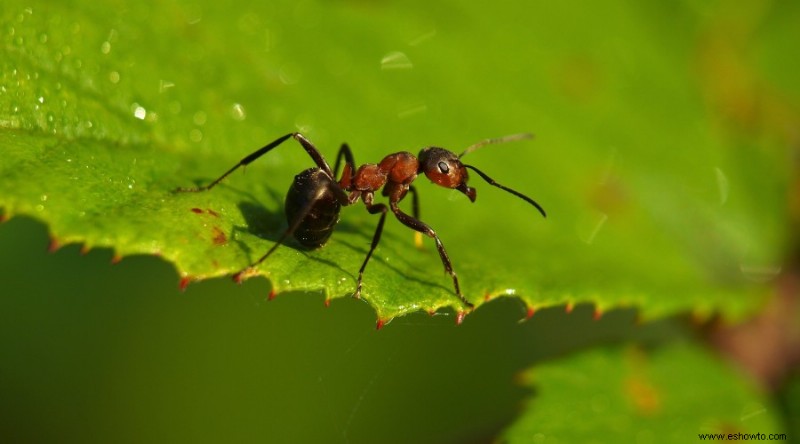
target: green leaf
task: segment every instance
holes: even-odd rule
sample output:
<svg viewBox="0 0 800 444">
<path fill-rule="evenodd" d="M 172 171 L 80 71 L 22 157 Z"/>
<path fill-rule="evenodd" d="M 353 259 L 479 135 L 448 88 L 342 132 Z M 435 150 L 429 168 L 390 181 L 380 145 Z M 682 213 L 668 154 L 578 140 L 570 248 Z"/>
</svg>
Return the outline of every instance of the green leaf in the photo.
<svg viewBox="0 0 800 444">
<path fill-rule="evenodd" d="M 461 194 L 419 182 L 422 219 L 438 231 L 459 276 L 465 296 L 477 304 L 497 296 L 519 296 L 529 311 L 560 304 L 594 303 L 599 313 L 618 306 L 638 306 L 645 318 L 683 311 L 741 316 L 759 306 L 766 282 L 779 272 L 787 234 L 783 216 L 790 171 L 785 159 L 788 134 L 771 117 L 787 103 L 755 80 L 781 69 L 762 39 L 793 35 L 790 21 L 765 13 L 725 17 L 671 5 L 618 8 L 560 5 L 431 5 L 421 2 L 369 7 L 360 4 L 274 2 L 236 7 L 209 2 L 63 3 L 11 1 L 0 12 L 0 150 L 0 206 L 6 218 L 24 214 L 47 222 L 55 242 L 113 248 L 117 257 L 154 253 L 173 263 L 184 282 L 234 274 L 265 253 L 285 229 L 282 198 L 294 174 L 313 165 L 298 145 L 288 142 L 208 193 L 174 194 L 171 189 L 209 182 L 257 148 L 287 132 L 302 130 L 332 163 L 340 142 L 348 141 L 358 162 L 377 162 L 388 153 L 436 145 L 457 151 L 480 139 L 527 131 L 536 132 L 536 140 L 484 148 L 466 158 L 493 178 L 536 199 L 549 213 L 544 221 L 530 205 L 473 177 L 479 198 L 473 205 Z M 412 233 L 389 215 L 384 236 L 365 272 L 363 295 L 382 321 L 417 310 L 462 309 L 430 238 L 421 251 L 414 246 Z M 289 242 L 259 268 L 277 290 L 323 291 L 326 299 L 350 296 L 378 220 L 358 206 L 343 209 L 342 221 L 326 247 L 308 252 Z M 716 33 L 740 23 L 777 30 L 766 37 L 748 30 L 740 37 L 746 46 L 713 52 Z M 733 54 L 735 72 L 752 81 L 725 87 L 710 80 L 727 60 L 715 54 Z M 765 106 L 749 111 L 746 105 L 761 98 Z M 682 32 L 665 26 L 664 13 Z"/>
<path fill-rule="evenodd" d="M 700 348 L 684 344 L 647 351 L 635 348 L 595 350 L 530 369 L 524 375 L 525 384 L 536 388 L 536 394 L 528 403 L 523 413 L 505 433 L 508 442 L 644 442 L 653 443 L 702 441 L 701 434 L 732 434 L 744 440 L 740 434 L 762 434 L 764 441 L 767 434 L 780 434 L 779 415 L 755 389 L 741 376 Z"/>
</svg>

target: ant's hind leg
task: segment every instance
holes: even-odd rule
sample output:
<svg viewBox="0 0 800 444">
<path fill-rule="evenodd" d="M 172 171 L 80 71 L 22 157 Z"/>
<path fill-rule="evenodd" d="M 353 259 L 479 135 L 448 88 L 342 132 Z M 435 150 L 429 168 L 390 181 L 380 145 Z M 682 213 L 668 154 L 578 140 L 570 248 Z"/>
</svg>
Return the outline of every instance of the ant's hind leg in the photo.
<svg viewBox="0 0 800 444">
<path fill-rule="evenodd" d="M 240 167 L 245 166 L 268 152 L 282 143 L 286 140 L 294 135 L 294 132 L 283 136 L 270 143 L 245 157 L 218 178 L 206 186 L 191 188 L 179 188 L 175 189 L 175 192 L 200 192 L 209 190 L 215 186 Z"/>
<path fill-rule="evenodd" d="M 265 254 L 245 268 L 233 275 L 233 279 L 235 282 L 240 283 L 255 272 L 255 268 L 267 259 L 279 246 L 284 244 L 287 238 L 293 234 L 301 224 L 313 206 L 316 201 L 312 200 L 301 210 L 298 213 L 293 221 L 281 235 L 275 243 Z"/>
<path fill-rule="evenodd" d="M 295 139 L 304 149 L 309 155 L 317 166 L 324 171 L 330 176 L 333 176 L 329 166 L 321 154 L 311 142 L 299 133 L 289 133 L 275 140 L 245 157 L 218 178 L 209 184 L 205 186 L 190 188 L 178 188 L 173 191 L 178 192 L 199 192 L 209 190 L 215 186 L 236 170 L 241 167 L 245 166 L 254 161 L 278 146 L 291 137 Z"/>
</svg>

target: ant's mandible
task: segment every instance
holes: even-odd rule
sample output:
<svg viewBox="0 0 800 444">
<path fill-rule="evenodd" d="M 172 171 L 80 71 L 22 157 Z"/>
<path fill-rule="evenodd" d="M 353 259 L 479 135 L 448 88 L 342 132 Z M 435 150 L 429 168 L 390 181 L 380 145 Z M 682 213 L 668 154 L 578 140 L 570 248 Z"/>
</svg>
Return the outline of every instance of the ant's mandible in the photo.
<svg viewBox="0 0 800 444">
<path fill-rule="evenodd" d="M 300 133 L 290 133 L 279 138 L 247 156 L 207 186 L 192 188 L 177 188 L 177 192 L 197 192 L 210 190 L 238 168 L 249 164 L 290 138 L 296 139 L 317 165 L 297 174 L 286 196 L 285 209 L 288 227 L 273 246 L 260 258 L 234 276 L 237 283 L 241 281 L 245 273 L 263 262 L 292 234 L 303 247 L 320 248 L 326 243 L 339 219 L 340 207 L 354 204 L 362 200 L 369 214 L 381 214 L 368 252 L 360 268 L 354 297 L 360 298 L 363 274 L 369 260 L 380 241 L 387 212 L 391 211 L 400 222 L 412 229 L 433 238 L 445 270 L 452 278 L 456 296 L 468 307 L 474 307 L 461 293 L 458 279 L 446 250 L 437 233 L 429 226 L 420 220 L 417 192 L 412 183 L 422 172 L 435 184 L 460 191 L 474 203 L 477 191 L 467 185 L 468 177 L 467 169 L 471 169 L 491 185 L 502 189 L 528 202 L 546 217 L 544 209 L 531 198 L 498 183 L 475 167 L 461 162 L 463 156 L 485 145 L 529 138 L 531 134 L 521 134 L 481 141 L 469 147 L 459 156 L 445 149 L 434 147 L 423 148 L 417 157 L 409 152 L 399 152 L 386 156 L 377 164 L 365 164 L 357 168 L 351 150 L 346 143 L 340 146 L 333 171 L 315 146 Z M 410 191 L 412 195 L 412 216 L 400 210 L 398 204 Z M 374 193 L 382 188 L 382 195 L 389 197 L 389 207 L 382 203 L 374 203 Z M 336 180 L 342 157 L 345 162 L 341 178 Z"/>
</svg>

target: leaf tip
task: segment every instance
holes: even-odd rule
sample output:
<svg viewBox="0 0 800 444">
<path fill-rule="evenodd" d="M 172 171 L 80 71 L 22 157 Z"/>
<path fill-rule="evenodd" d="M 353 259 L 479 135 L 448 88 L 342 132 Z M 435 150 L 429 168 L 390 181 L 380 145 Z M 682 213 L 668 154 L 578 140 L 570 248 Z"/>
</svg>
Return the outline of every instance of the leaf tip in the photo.
<svg viewBox="0 0 800 444">
<path fill-rule="evenodd" d="M 574 308 L 574 303 L 570 301 L 565 306 L 565 311 L 567 314 L 571 314 L 573 312 Z"/>
<path fill-rule="evenodd" d="M 275 289 L 273 288 L 271 288 L 269 293 L 268 296 L 268 301 L 272 301 L 277 295 L 277 293 Z"/>
<path fill-rule="evenodd" d="M 378 318 L 376 322 L 376 330 L 380 330 L 392 320 L 392 318 Z"/>
<path fill-rule="evenodd" d="M 604 312 L 603 311 L 599 306 L 596 306 L 594 311 L 593 314 L 593 319 L 596 321 L 600 320 L 602 317 Z"/>
<path fill-rule="evenodd" d="M 192 278 L 188 276 L 183 276 L 185 277 L 182 277 L 179 283 L 179 289 L 180 291 L 184 292 L 192 280 Z"/>
<path fill-rule="evenodd" d="M 526 311 L 525 320 L 530 319 L 531 319 L 536 312 L 536 308 L 532 306 L 528 306 Z"/>
<path fill-rule="evenodd" d="M 53 253 L 60 249 L 62 245 L 58 239 L 52 236 L 51 235 L 50 240 L 48 247 L 48 251 L 49 253 Z"/>
<path fill-rule="evenodd" d="M 466 311 L 459 311 L 456 316 L 456 325 L 460 325 L 462 324 L 467 313 Z"/>
</svg>

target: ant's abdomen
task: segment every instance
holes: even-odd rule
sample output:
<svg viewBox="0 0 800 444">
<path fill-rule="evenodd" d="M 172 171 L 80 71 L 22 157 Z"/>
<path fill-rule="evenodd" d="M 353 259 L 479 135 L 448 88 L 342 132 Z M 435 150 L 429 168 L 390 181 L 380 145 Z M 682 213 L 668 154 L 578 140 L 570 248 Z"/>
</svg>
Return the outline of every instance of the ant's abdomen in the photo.
<svg viewBox="0 0 800 444">
<path fill-rule="evenodd" d="M 288 191 L 285 202 L 285 212 L 289 226 L 297 222 L 298 217 L 302 219 L 293 234 L 299 243 L 308 248 L 319 248 L 326 243 L 339 219 L 341 205 L 332 190 L 332 180 L 321 168 L 310 168 L 295 176 L 294 180 Z"/>
</svg>

